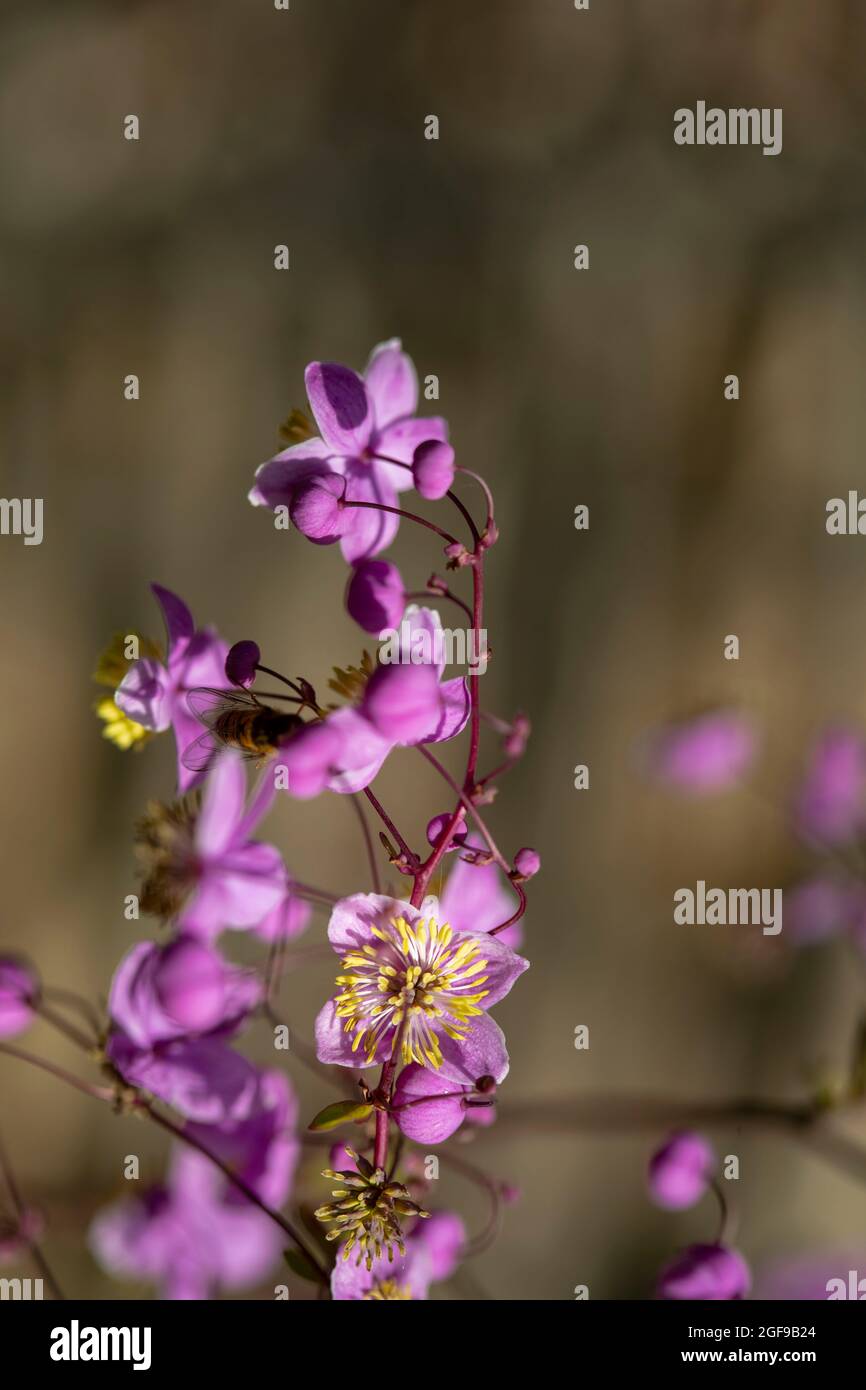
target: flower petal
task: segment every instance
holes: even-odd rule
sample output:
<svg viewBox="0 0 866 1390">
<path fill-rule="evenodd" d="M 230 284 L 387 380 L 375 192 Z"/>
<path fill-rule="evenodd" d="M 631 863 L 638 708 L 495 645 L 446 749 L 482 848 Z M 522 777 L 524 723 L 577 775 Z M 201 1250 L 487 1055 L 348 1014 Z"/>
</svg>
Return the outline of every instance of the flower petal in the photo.
<svg viewBox="0 0 866 1390">
<path fill-rule="evenodd" d="M 259 466 L 248 499 L 254 505 L 273 509 L 280 505 L 289 506 L 296 486 L 312 477 L 342 471 L 342 462 L 336 467 L 329 461 L 331 452 L 322 439 L 316 437 L 286 449 Z"/>
<path fill-rule="evenodd" d="M 350 564 L 376 554 L 391 544 L 397 533 L 400 518 L 395 514 L 368 507 L 346 508 L 346 528 L 340 540 L 342 554 Z M 362 465 L 348 462 L 345 475 L 347 479 L 346 500 L 392 506 L 397 502 L 396 490 L 389 482 L 381 477 L 368 465 Z"/>
<path fill-rule="evenodd" d="M 194 620 L 190 611 L 180 598 L 172 592 L 158 584 L 152 583 L 151 589 L 162 611 L 166 629 L 169 661 L 192 638 L 195 628 Z"/>
<path fill-rule="evenodd" d="M 306 368 L 305 381 L 310 405 L 323 440 L 335 454 L 347 456 L 361 455 L 369 441 L 373 426 L 373 412 L 364 382 L 358 374 L 342 364 L 313 362 Z"/>
<path fill-rule="evenodd" d="M 242 758 L 236 750 L 228 748 L 219 754 L 208 777 L 200 813 L 196 824 L 195 841 L 197 852 L 206 860 L 217 859 L 235 840 L 235 831 L 242 818 L 246 795 L 246 778 Z"/>
<path fill-rule="evenodd" d="M 329 1000 L 318 1014 L 315 1025 L 316 1051 L 318 1060 L 324 1064 L 345 1066 L 360 1069 L 378 1064 L 382 1059 L 380 1055 L 367 1062 L 362 1046 L 356 1052 L 352 1051 L 352 1034 L 345 1031 L 343 1020 L 337 1017 L 334 1002 Z"/>
<path fill-rule="evenodd" d="M 377 345 L 372 352 L 364 372 L 364 379 L 373 408 L 377 430 L 381 431 L 385 426 L 402 417 L 414 415 L 418 402 L 418 384 L 416 371 L 411 358 L 403 352 L 400 338 L 394 338 Z"/>
<path fill-rule="evenodd" d="M 474 1086 L 477 1080 L 484 1076 L 492 1076 L 498 1085 L 504 1080 L 509 1070 L 509 1060 L 503 1032 L 495 1021 L 487 1014 L 482 1014 L 469 1023 L 467 1036 L 460 1043 L 441 1032 L 439 1038 L 443 1059 L 439 1074 L 461 1084 Z"/>
</svg>

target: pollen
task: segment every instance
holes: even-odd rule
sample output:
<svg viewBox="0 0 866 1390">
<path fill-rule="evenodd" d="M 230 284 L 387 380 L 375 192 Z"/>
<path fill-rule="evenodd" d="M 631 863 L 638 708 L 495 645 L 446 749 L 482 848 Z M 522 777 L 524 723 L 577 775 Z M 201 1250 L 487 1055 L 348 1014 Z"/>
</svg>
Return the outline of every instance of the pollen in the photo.
<svg viewBox="0 0 866 1390">
<path fill-rule="evenodd" d="M 134 721 L 118 707 L 109 695 L 98 700 L 94 706 L 97 716 L 104 721 L 103 736 L 119 748 L 125 751 L 134 747 L 140 748 L 151 738 L 151 731 Z"/>
<path fill-rule="evenodd" d="M 488 991 L 481 988 L 487 981 L 487 960 L 481 957 L 481 944 L 472 937 L 455 937 L 450 926 L 425 917 L 412 924 L 400 915 L 386 924 L 372 926 L 373 941 L 346 953 L 336 982 L 341 988 L 335 999 L 336 1015 L 344 1020 L 344 1032 L 353 1035 L 352 1050 L 362 1052 L 368 1064 L 376 1058 L 381 1043 L 390 1041 L 389 1056 L 399 1055 L 404 1065 L 413 1062 L 438 1070 L 443 1060 L 440 1039 L 442 1033 L 459 1043 L 466 1039 L 471 1019 L 484 1012 L 480 1006 Z"/>
<path fill-rule="evenodd" d="M 400 1285 L 396 1280 L 386 1279 L 373 1287 L 363 1295 L 364 1300 L 390 1301 L 401 1300 L 411 1300 L 412 1296 L 410 1285 Z"/>
</svg>

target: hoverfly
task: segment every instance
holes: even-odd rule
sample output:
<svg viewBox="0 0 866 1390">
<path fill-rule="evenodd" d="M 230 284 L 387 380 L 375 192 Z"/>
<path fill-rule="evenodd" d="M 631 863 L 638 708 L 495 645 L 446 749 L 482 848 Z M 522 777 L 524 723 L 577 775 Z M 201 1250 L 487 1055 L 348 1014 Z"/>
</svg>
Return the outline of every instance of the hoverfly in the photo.
<svg viewBox="0 0 866 1390">
<path fill-rule="evenodd" d="M 221 747 L 232 747 L 240 750 L 245 758 L 264 759 L 277 750 L 287 737 L 303 725 L 303 721 L 298 714 L 275 709 L 259 700 L 252 692 L 246 690 L 199 687 L 188 691 L 187 704 L 191 711 L 206 728 L 206 732 L 192 742 L 183 753 L 182 762 L 189 770 L 197 772 L 206 770 Z"/>
</svg>

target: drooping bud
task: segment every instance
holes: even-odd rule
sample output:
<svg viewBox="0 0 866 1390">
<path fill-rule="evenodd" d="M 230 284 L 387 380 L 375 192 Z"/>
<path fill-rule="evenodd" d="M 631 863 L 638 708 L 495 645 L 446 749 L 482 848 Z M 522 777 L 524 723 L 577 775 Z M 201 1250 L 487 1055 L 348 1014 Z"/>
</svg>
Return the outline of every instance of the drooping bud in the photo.
<svg viewBox="0 0 866 1390">
<path fill-rule="evenodd" d="M 225 671 L 227 679 L 233 684 L 248 689 L 255 681 L 256 669 L 260 661 L 260 650 L 257 644 L 251 640 L 241 640 L 233 645 L 228 652 L 225 663 Z"/>
<path fill-rule="evenodd" d="M 339 540 L 344 532 L 346 524 L 342 501 L 345 489 L 344 479 L 337 474 L 326 474 L 311 479 L 297 488 L 289 505 L 290 518 L 295 527 L 310 540 L 318 544 L 332 544 Z"/>
<path fill-rule="evenodd" d="M 397 629 L 406 606 L 406 593 L 402 578 L 396 566 L 387 561 L 375 559 L 366 559 L 357 564 L 349 581 L 346 593 L 346 606 L 350 615 L 366 632 L 378 635 L 385 629 Z"/>
<path fill-rule="evenodd" d="M 437 500 L 446 495 L 452 485 L 455 473 L 454 450 L 447 442 L 436 440 L 428 440 L 419 445 L 414 451 L 413 460 L 413 478 L 416 490 L 427 500 Z"/>
</svg>

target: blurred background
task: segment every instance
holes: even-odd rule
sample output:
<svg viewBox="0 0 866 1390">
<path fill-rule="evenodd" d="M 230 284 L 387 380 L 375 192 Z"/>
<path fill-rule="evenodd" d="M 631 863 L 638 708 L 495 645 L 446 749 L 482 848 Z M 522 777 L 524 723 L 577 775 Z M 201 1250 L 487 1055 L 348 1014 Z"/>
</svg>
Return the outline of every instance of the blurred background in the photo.
<svg viewBox="0 0 866 1390">
<path fill-rule="evenodd" d="M 6 0 L 0 20 L 0 392 L 3 496 L 45 498 L 44 544 L 0 538 L 7 714 L 0 724 L 0 949 L 27 951 L 50 982 L 104 998 L 117 959 L 149 926 L 124 920 L 123 896 L 135 890 L 131 830 L 148 797 L 171 795 L 174 763 L 169 737 L 126 755 L 101 740 L 90 673 L 113 631 L 162 634 L 148 582 L 167 584 L 230 641 L 255 636 L 268 663 L 324 685 L 330 666 L 358 660 L 364 636 L 340 611 L 345 569 L 339 554 L 279 531 L 245 500 L 255 466 L 278 448 L 277 428 L 292 406 L 304 407 L 303 366 L 318 357 L 362 367 L 373 344 L 399 334 L 423 377 L 435 372 L 459 459 L 490 479 L 503 538 L 490 556 L 487 625 L 495 657 L 481 684 L 488 708 L 532 717 L 530 750 L 489 815 L 504 852 L 537 846 L 545 867 L 531 887 L 524 948 L 534 967 L 497 1011 L 513 1055 L 499 1125 L 459 1152 L 521 1190 L 495 1246 L 438 1296 L 568 1300 L 579 1283 L 595 1298 L 648 1298 L 658 1266 L 680 1245 L 715 1234 L 711 1201 L 677 1217 L 657 1212 L 645 1199 L 645 1158 L 664 1132 L 586 1130 L 569 1121 L 569 1102 L 588 1096 L 797 1099 L 845 1068 L 862 1001 L 863 966 L 842 943 L 799 953 L 751 929 L 674 926 L 671 894 L 683 884 L 784 886 L 805 868 L 789 832 L 787 802 L 809 738 L 828 720 L 865 717 L 866 540 L 826 535 L 825 505 L 864 477 L 866 8 L 849 0 L 596 0 L 582 13 L 568 0 L 292 0 L 288 14 L 264 0 L 70 0 L 46 7 Z M 0 1128 L 26 1195 L 48 1214 L 47 1252 L 69 1297 L 125 1297 L 140 1291 L 105 1279 L 83 1246 L 90 1214 L 123 1191 L 122 1157 L 138 1152 L 145 1182 L 163 1173 L 164 1140 L 12 1060 L 0 1058 Z M 866 1251 L 866 1186 L 784 1135 L 729 1125 L 712 1131 L 720 1152 L 740 1155 L 738 1244 L 754 1267 L 838 1249 Z M 712 701 L 748 707 L 768 732 L 754 788 L 693 805 L 643 782 L 634 751 L 648 727 Z M 265 828 L 298 876 L 317 884 L 336 851 L 346 892 L 368 885 L 356 820 L 342 798 L 281 805 Z M 672 112 L 697 103 L 784 108 L 784 149 L 676 147 Z M 376 790 L 417 840 L 444 798 L 412 754 L 392 759 Z M 304 1037 L 334 977 L 331 961 L 317 958 L 286 980 L 280 1004 Z M 414 586 L 442 564 L 438 549 L 404 528 L 392 555 Z M 480 1230 L 487 1213 L 473 1186 L 444 1176 L 441 1195 Z M 72 1068 L 88 1068 L 40 1024 L 24 1045 Z M 305 1118 L 329 1098 L 306 1072 L 292 1069 Z M 560 1128 L 526 1129 L 521 1106 L 552 1101 Z M 250 1034 L 250 1055 L 271 1061 L 266 1027 Z M 573 790 L 574 764 L 590 766 L 590 790 Z M 740 662 L 722 659 L 727 633 L 740 636 Z M 725 374 L 740 375 L 740 401 L 723 399 Z M 141 400 L 123 400 L 126 374 L 140 376 Z M 575 244 L 590 246 L 590 270 L 573 269 Z M 290 247 L 291 270 L 274 270 L 275 244 Z M 128 113 L 140 116 L 140 141 L 122 138 Z M 439 142 L 423 139 L 427 114 L 440 118 Z M 572 1046 L 577 1025 L 590 1025 L 589 1051 Z M 590 530 L 572 525 L 578 503 L 590 506 Z M 321 913 L 301 945 L 324 939 Z"/>
</svg>

